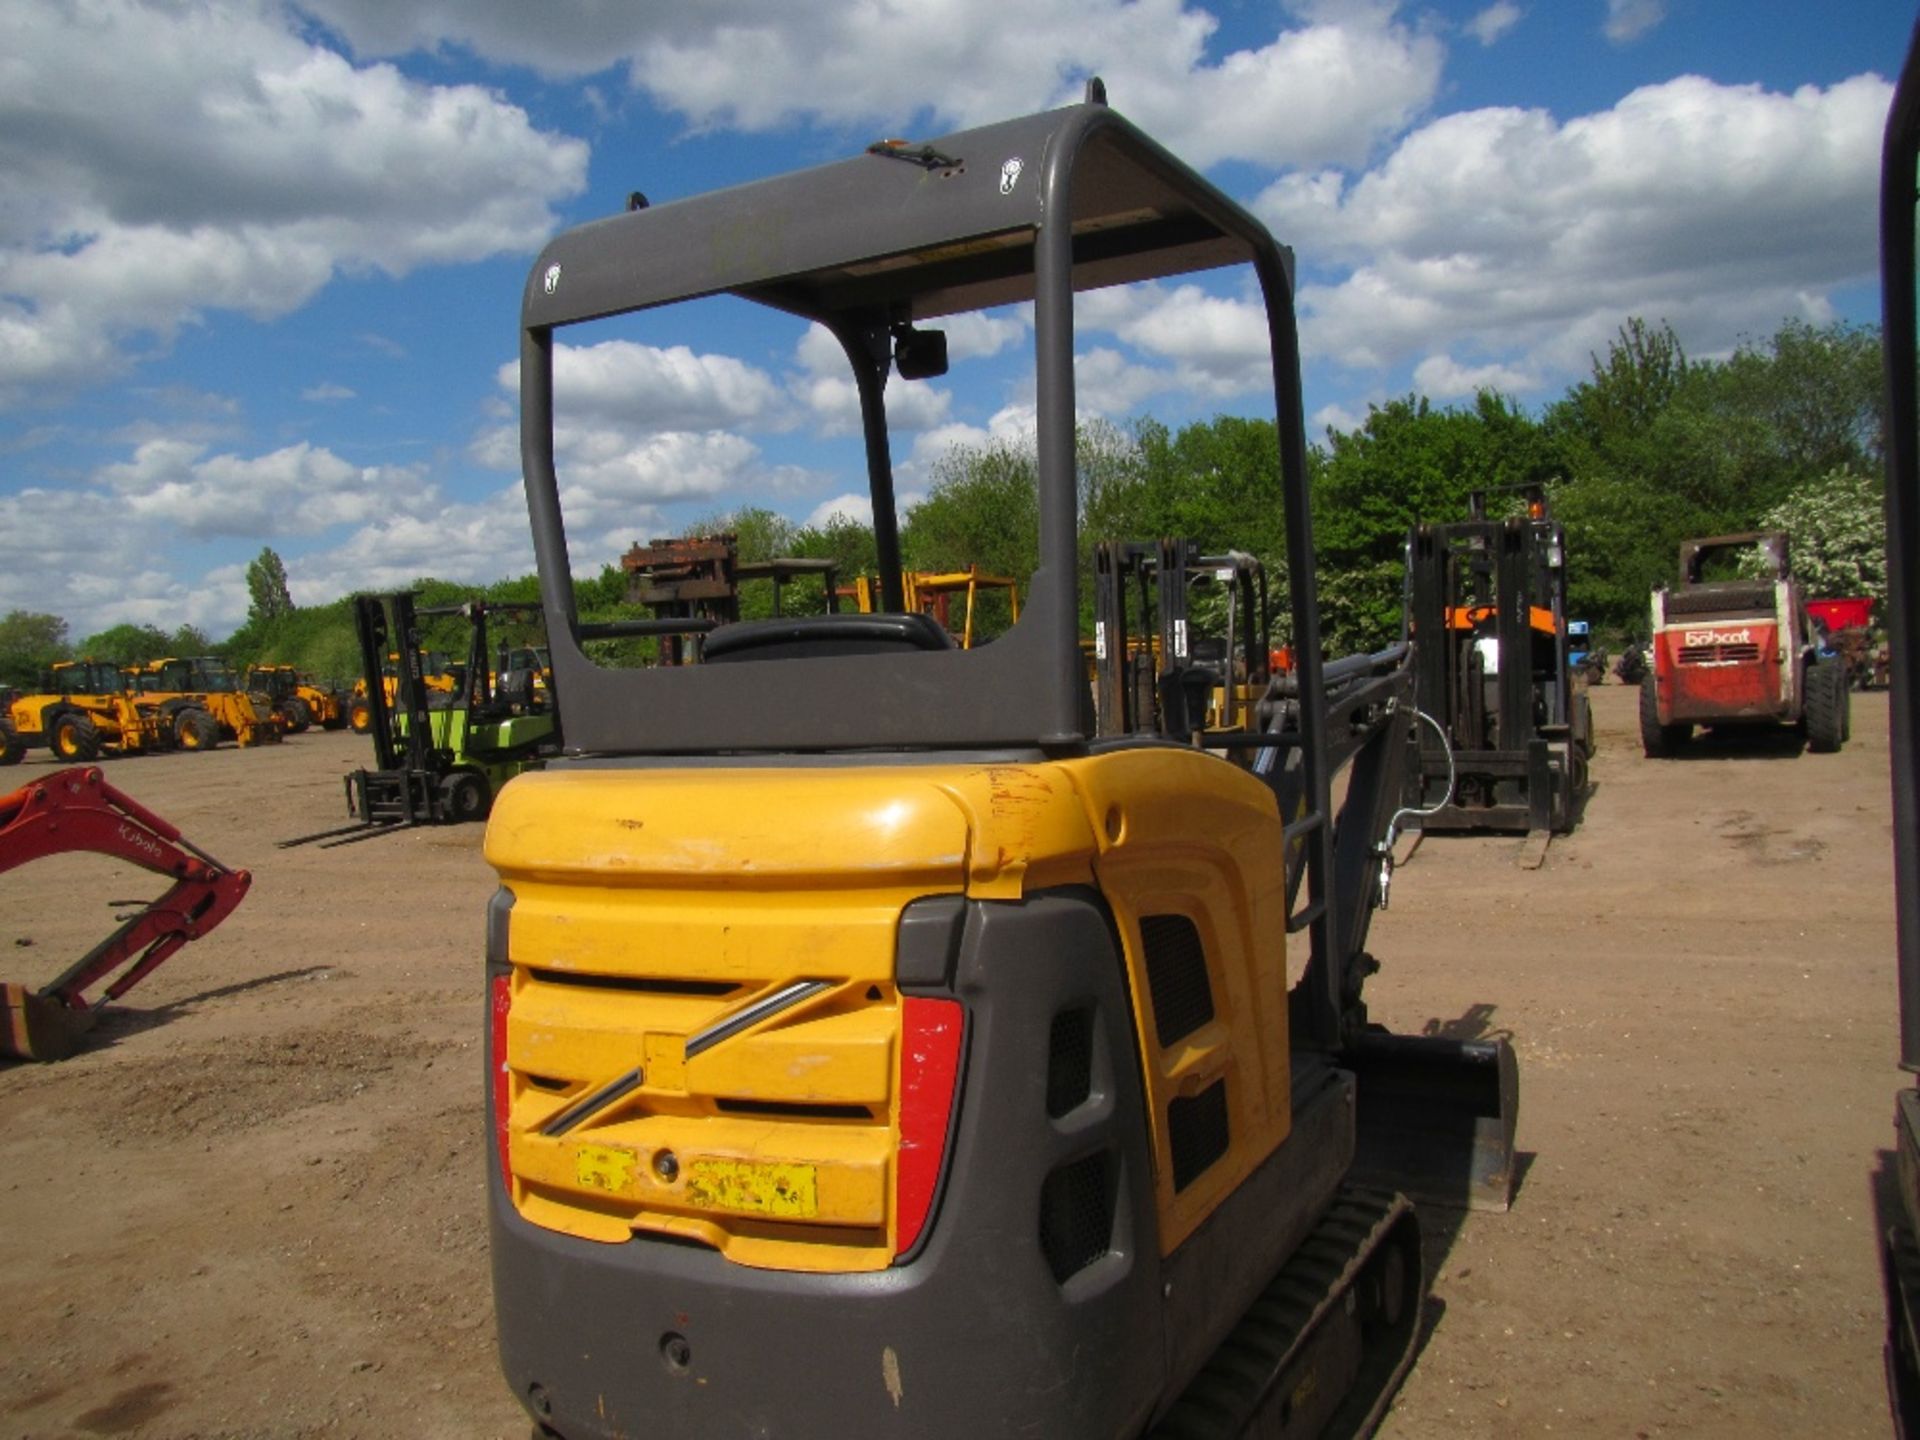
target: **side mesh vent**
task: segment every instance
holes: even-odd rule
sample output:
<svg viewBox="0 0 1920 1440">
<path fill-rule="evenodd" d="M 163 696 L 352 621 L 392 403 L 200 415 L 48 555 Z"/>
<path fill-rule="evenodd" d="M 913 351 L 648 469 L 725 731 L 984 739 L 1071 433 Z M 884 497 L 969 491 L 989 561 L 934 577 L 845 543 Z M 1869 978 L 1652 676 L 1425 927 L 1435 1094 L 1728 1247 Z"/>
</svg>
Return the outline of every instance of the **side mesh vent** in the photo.
<svg viewBox="0 0 1920 1440">
<path fill-rule="evenodd" d="M 1227 1152 L 1230 1140 L 1226 1085 L 1223 1078 L 1191 1098 L 1176 1098 L 1168 1105 L 1168 1133 L 1175 1192 L 1182 1190 Z"/>
<path fill-rule="evenodd" d="M 1141 920 L 1141 933 L 1158 1044 L 1165 1049 L 1214 1019 L 1214 1010 L 1203 946 L 1196 926 L 1187 916 L 1170 914 L 1145 916 Z"/>
<path fill-rule="evenodd" d="M 1047 1079 L 1047 1111 L 1050 1118 L 1059 1119 L 1085 1102 L 1091 1093 L 1093 1014 L 1089 1007 L 1059 1012 L 1053 1019 L 1050 1032 Z"/>
<path fill-rule="evenodd" d="M 1062 1283 L 1092 1263 L 1110 1249 L 1114 1212 L 1113 1188 L 1110 1181 L 1112 1163 L 1108 1152 L 1100 1152 L 1063 1165 L 1049 1174 L 1042 1188 L 1040 1210 L 1040 1239 L 1042 1250 L 1056 1282 Z"/>
</svg>

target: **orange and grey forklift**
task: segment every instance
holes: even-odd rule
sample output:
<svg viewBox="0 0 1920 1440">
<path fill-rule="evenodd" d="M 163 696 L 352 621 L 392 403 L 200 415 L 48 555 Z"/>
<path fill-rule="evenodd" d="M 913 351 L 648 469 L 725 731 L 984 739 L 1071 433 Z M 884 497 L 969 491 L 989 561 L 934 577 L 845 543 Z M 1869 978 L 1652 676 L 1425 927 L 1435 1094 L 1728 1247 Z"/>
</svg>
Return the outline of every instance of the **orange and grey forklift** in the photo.
<svg viewBox="0 0 1920 1440">
<path fill-rule="evenodd" d="M 490 1243 L 502 1368 L 542 1435 L 1139 1437 L 1366 1433 L 1409 1362 L 1422 1311 L 1423 1269 L 1410 1195 L 1505 1207 L 1516 1087 L 1510 1050 L 1376 1031 L 1361 1000 L 1367 919 L 1382 893 L 1378 819 L 1399 801 L 1405 650 L 1322 668 L 1290 257 L 1248 213 L 1114 112 L 1095 81 L 1083 104 L 614 217 L 557 236 L 532 268 L 521 311 L 522 457 L 555 677 L 568 702 L 564 753 L 499 796 L 485 846 L 501 882 L 487 916 Z M 713 625 L 694 664 L 614 669 L 583 651 L 554 449 L 554 342 L 597 321 L 718 295 L 819 322 L 839 339 L 861 398 L 881 609 Z M 1297 669 L 1267 691 L 1257 729 L 1183 744 L 1155 729 L 1099 734 L 1079 644 L 1073 325 L 1077 291 L 1232 266 L 1252 274 L 1270 324 Z M 971 650 L 904 602 L 886 388 L 945 371 L 941 316 L 1031 301 L 1037 377 L 1039 556 L 1017 624 Z M 1335 814 L 1330 771 L 1342 757 L 1354 766 Z"/>
<path fill-rule="evenodd" d="M 1573 830 L 1586 792 L 1593 737 L 1589 696 L 1571 665 L 1566 615 L 1566 541 L 1540 486 L 1523 486 L 1524 514 L 1490 519 L 1484 492 L 1469 496 L 1467 520 L 1416 526 L 1408 536 L 1404 618 L 1415 645 L 1416 696 L 1420 712 L 1434 722 L 1416 730 L 1417 764 L 1409 768 L 1408 805 L 1418 812 L 1421 830 L 1502 830 L 1528 833 L 1528 854 L 1542 860 L 1549 837 Z"/>
</svg>

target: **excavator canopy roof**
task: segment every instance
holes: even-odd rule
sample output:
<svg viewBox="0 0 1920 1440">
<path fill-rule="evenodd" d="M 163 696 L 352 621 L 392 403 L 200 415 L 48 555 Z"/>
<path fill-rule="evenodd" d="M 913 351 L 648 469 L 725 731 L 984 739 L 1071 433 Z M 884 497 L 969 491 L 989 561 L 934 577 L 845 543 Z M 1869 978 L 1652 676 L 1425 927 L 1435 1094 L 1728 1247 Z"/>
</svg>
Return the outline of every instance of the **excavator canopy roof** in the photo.
<svg viewBox="0 0 1920 1440">
<path fill-rule="evenodd" d="M 1048 222 L 1049 162 L 1066 155 L 1095 117 L 1102 121 L 1071 159 L 1075 289 L 1085 289 L 1194 271 L 1251 259 L 1250 218 L 1153 143 L 1103 106 L 1089 104 L 960 132 L 922 146 L 885 141 L 861 155 L 826 166 L 636 210 L 580 226 L 553 239 L 529 274 L 522 319 L 528 328 L 560 326 L 702 295 L 732 293 L 815 319 L 879 308 L 901 319 L 920 319 L 1034 299 L 1033 248 L 1040 226 Z"/>
<path fill-rule="evenodd" d="M 603 218 L 554 238 L 530 270 L 522 302 L 521 386 L 522 460 L 568 750 L 602 754 L 1083 746 L 1092 736 L 1090 700 L 1079 643 L 1074 294 L 1090 289 L 1249 263 L 1265 299 L 1290 537 L 1298 537 L 1297 569 L 1311 573 L 1290 257 L 1248 212 L 1098 100 L 918 143 L 884 142 L 839 163 Z M 725 294 L 823 324 L 844 350 L 860 400 L 884 616 L 830 616 L 809 635 L 709 637 L 707 663 L 654 669 L 604 667 L 587 656 L 574 602 L 554 438 L 555 332 L 590 321 Z M 890 374 L 912 381 L 944 372 L 944 338 L 915 322 L 1017 302 L 1033 304 L 1038 557 L 1017 624 L 989 645 L 958 651 L 900 620 L 905 604 L 885 395 Z"/>
</svg>

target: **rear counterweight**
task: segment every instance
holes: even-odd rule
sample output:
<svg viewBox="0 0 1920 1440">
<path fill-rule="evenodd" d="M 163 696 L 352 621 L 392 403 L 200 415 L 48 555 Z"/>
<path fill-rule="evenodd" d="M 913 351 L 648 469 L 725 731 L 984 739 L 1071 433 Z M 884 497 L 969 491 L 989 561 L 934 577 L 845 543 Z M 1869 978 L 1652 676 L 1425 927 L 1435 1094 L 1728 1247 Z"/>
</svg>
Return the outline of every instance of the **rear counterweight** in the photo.
<svg viewBox="0 0 1920 1440">
<path fill-rule="evenodd" d="M 908 1262 L 870 1273 L 810 1273 L 746 1267 L 704 1247 L 647 1237 L 606 1245 L 561 1234 L 522 1220 L 504 1191 L 494 1138 L 488 1143 L 493 1268 L 503 1370 L 534 1418 L 568 1440 L 642 1433 L 715 1436 L 1114 1436 L 1140 1432 L 1166 1384 L 1161 1282 L 1144 1114 L 1121 962 L 1097 896 L 1064 890 L 1021 901 L 970 904 L 950 992 L 966 1007 L 967 1044 L 948 1165 L 923 1244 Z"/>
</svg>

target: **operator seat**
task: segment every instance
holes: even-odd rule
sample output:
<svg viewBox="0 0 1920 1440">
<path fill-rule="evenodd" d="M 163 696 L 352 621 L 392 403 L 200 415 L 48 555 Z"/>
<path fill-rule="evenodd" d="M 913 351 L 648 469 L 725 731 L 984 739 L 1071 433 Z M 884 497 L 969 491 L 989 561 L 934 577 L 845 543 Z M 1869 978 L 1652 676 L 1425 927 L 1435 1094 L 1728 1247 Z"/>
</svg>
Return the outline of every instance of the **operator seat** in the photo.
<svg viewBox="0 0 1920 1440">
<path fill-rule="evenodd" d="M 957 648 L 948 632 L 928 614 L 912 613 L 841 614 L 783 617 L 724 624 L 707 633 L 702 656 L 707 663 L 948 650 Z"/>
</svg>

